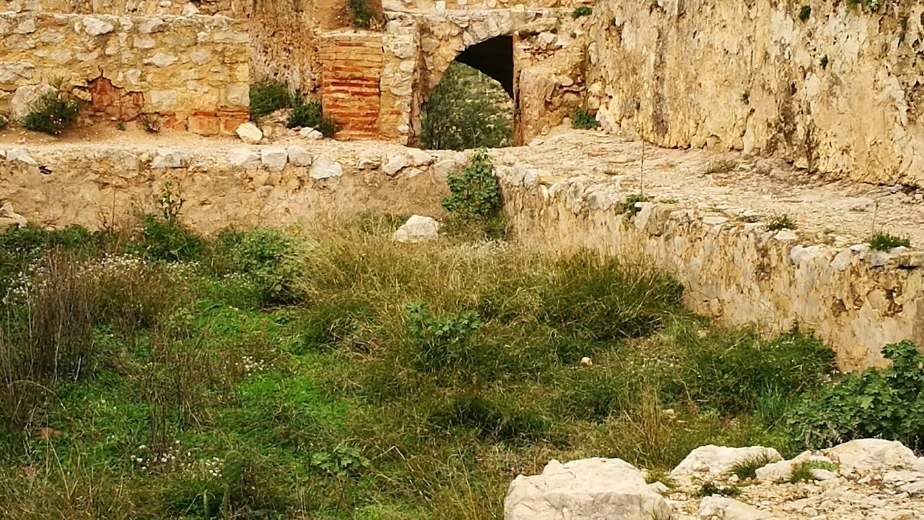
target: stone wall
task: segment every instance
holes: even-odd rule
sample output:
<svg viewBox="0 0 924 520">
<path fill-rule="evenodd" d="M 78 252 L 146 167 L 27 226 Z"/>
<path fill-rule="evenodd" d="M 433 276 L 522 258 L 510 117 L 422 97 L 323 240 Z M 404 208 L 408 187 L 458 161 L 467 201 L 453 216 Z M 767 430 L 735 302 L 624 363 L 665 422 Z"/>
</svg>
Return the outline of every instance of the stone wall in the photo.
<svg viewBox="0 0 924 520">
<path fill-rule="evenodd" d="M 924 252 L 899 249 L 891 253 L 870 250 L 867 244 L 838 249 L 824 244 L 824 238 L 786 230 L 774 232 L 759 223 L 748 224 L 674 204 L 641 203 L 639 214 L 629 219 L 617 208 L 620 201 L 630 194 L 604 177 L 558 178 L 526 165 L 501 167 L 506 207 L 520 241 L 564 252 L 581 248 L 627 259 L 643 261 L 676 277 L 685 287 L 685 304 L 694 310 L 729 325 L 755 325 L 765 333 L 776 334 L 797 326 L 811 331 L 836 351 L 839 368 L 849 370 L 882 364 L 881 346 L 908 338 L 924 346 Z"/>
<path fill-rule="evenodd" d="M 11 203 L 15 212 L 45 227 L 78 224 L 94 229 L 121 222 L 140 211 L 155 211 L 153 204 L 164 181 L 173 181 L 186 201 L 181 215 L 184 223 L 201 232 L 210 233 L 231 226 L 270 226 L 311 223 L 319 219 L 356 216 L 368 212 L 403 214 L 419 213 L 441 215 L 440 200 L 446 190 L 446 173 L 466 160 L 464 155 L 453 152 L 424 152 L 381 143 L 373 150 L 314 143 L 249 146 L 224 142 L 178 148 L 114 144 L 0 147 L 0 205 Z"/>
<path fill-rule="evenodd" d="M 387 10 L 431 10 L 435 11 L 444 10 L 492 9 L 507 9 L 521 6 L 528 8 L 573 8 L 585 5 L 593 5 L 594 0 L 389 0 L 382 3 Z"/>
<path fill-rule="evenodd" d="M 0 0 L 0 12 L 40 12 L 66 14 L 98 14 L 121 15 L 189 15 L 196 14 L 219 15 L 236 18 L 245 18 L 250 15 L 254 0 L 202 0 L 194 3 L 182 0 Z"/>
<path fill-rule="evenodd" d="M 704 3 L 679 0 L 600 0 L 593 11 L 594 26 L 589 36 L 590 86 L 600 107 L 599 118 L 607 129 L 636 131 L 653 144 L 671 147 L 710 147 L 780 154 L 803 167 L 855 180 L 924 186 L 924 35 L 924 4 L 916 0 L 885 1 L 877 13 L 845 1 L 825 0 L 802 4 L 788 0 L 719 0 Z M 812 8 L 805 21 L 799 16 L 803 4 Z"/>
<path fill-rule="evenodd" d="M 1 13 L 0 21 L 0 111 L 8 108 L 16 88 L 59 81 L 65 86 L 83 90 L 95 110 L 110 118 L 128 120 L 142 112 L 158 114 L 166 118 L 166 125 L 176 129 L 188 129 L 202 134 L 229 133 L 242 121 L 246 120 L 249 101 L 249 72 L 247 60 L 248 37 L 244 22 L 221 17 L 197 16 L 132 17 L 67 15 L 61 14 Z"/>
</svg>

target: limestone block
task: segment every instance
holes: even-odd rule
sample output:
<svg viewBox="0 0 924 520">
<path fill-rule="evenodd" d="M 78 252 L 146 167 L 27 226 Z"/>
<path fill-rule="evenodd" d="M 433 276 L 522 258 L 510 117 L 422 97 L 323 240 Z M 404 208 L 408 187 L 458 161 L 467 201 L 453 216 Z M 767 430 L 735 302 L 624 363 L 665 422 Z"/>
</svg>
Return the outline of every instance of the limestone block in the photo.
<svg viewBox="0 0 924 520">
<path fill-rule="evenodd" d="M 415 243 L 437 239 L 439 236 L 439 223 L 434 218 L 417 215 L 412 215 L 394 234 L 394 240 L 401 243 Z"/>
<path fill-rule="evenodd" d="M 58 90 L 46 83 L 41 83 L 36 85 L 23 86 L 16 89 L 14 94 L 10 101 L 10 116 L 13 121 L 20 121 L 23 119 L 33 110 L 35 103 L 45 95 L 54 93 Z"/>
<path fill-rule="evenodd" d="M 26 149 L 22 148 L 15 148 L 6 152 L 6 159 L 11 162 L 16 162 L 30 166 L 34 166 L 38 164 L 31 156 Z"/>
<path fill-rule="evenodd" d="M 227 158 L 229 163 L 232 167 L 248 169 L 255 169 L 259 167 L 261 163 L 261 158 L 259 154 L 250 148 L 246 147 L 240 147 L 229 150 Z"/>
<path fill-rule="evenodd" d="M 403 154 L 396 155 L 389 158 L 382 167 L 384 173 L 389 176 L 394 176 L 404 168 L 408 167 L 410 163 L 407 156 Z"/>
<path fill-rule="evenodd" d="M 82 23 L 84 32 L 91 36 L 97 36 L 110 33 L 114 30 L 114 26 L 107 21 L 88 16 L 84 18 Z"/>
<path fill-rule="evenodd" d="M 260 149 L 261 161 L 264 167 L 271 171 L 281 171 L 285 166 L 288 160 L 288 154 L 286 148 L 276 147 L 265 147 Z"/>
<path fill-rule="evenodd" d="M 872 473 L 879 474 L 889 471 L 910 468 L 919 462 L 912 450 L 897 441 L 890 441 L 879 439 L 858 439 L 821 451 L 827 456 L 836 462 L 841 472 L 846 473 L 857 473 L 863 475 Z"/>
<path fill-rule="evenodd" d="M 288 160 L 294 166 L 310 166 L 312 162 L 312 157 L 303 147 L 296 145 L 292 145 L 287 148 Z"/>
<path fill-rule="evenodd" d="M 693 478 L 712 479 L 728 475 L 735 465 L 746 460 L 753 460 L 761 457 L 768 462 L 776 462 L 783 459 L 777 450 L 760 446 L 736 448 L 711 445 L 706 445 L 695 449 L 679 464 L 671 472 L 671 477 L 678 480 L 688 480 Z"/>
<path fill-rule="evenodd" d="M 257 144 L 263 139 L 263 133 L 254 123 L 247 122 L 238 126 L 235 132 L 242 141 L 249 144 Z"/>
<path fill-rule="evenodd" d="M 187 156 L 184 151 L 176 149 L 158 149 L 155 153 L 150 165 L 151 169 L 181 168 L 187 164 Z"/>
<path fill-rule="evenodd" d="M 313 140 L 318 140 L 324 138 L 323 134 L 319 131 L 313 128 L 309 127 L 304 127 L 299 130 L 299 135 L 308 139 Z"/>
<path fill-rule="evenodd" d="M 342 167 L 338 162 L 332 161 L 324 156 L 318 156 L 314 161 L 309 171 L 309 175 L 311 178 L 320 180 L 342 176 Z"/>
<path fill-rule="evenodd" d="M 614 518 L 629 520 L 645 520 L 671 517 L 672 510 L 663 497 L 649 488 L 645 481 L 643 473 L 630 464 L 619 459 L 593 458 L 573 461 L 563 464 L 555 460 L 551 460 L 540 475 L 527 477 L 520 474 L 511 484 L 504 505 L 504 520 L 557 520 L 564 518 L 583 520 Z"/>
</svg>

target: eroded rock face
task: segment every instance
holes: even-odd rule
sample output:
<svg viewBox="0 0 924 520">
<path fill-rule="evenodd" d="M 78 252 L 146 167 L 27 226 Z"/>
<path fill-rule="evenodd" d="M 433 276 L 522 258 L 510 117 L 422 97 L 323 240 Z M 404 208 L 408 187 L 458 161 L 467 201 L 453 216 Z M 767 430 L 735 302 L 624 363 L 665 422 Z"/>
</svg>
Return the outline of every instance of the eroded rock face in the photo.
<svg viewBox="0 0 924 520">
<path fill-rule="evenodd" d="M 811 14 L 803 21 L 793 5 L 775 0 L 758 0 L 744 4 L 737 0 L 719 0 L 706 3 L 658 2 L 654 8 L 649 0 L 601 0 L 594 6 L 593 17 L 598 20 L 588 32 L 588 84 L 600 84 L 587 103 L 600 106 L 599 118 L 607 130 L 637 131 L 649 142 L 668 147 L 708 147 L 720 150 L 738 149 L 748 152 L 772 152 L 795 161 L 797 165 L 857 180 L 924 186 L 924 134 L 921 117 L 920 77 L 924 74 L 924 63 L 906 42 L 919 42 L 924 32 L 924 4 L 915 0 L 898 0 L 887 10 L 854 9 L 846 3 L 829 0 L 811 2 Z"/>
<path fill-rule="evenodd" d="M 558 520 L 565 518 L 576 520 L 584 520 L 616 518 L 628 520 L 646 520 L 669 517 L 671 510 L 664 498 L 654 492 L 646 485 L 643 473 L 630 464 L 620 459 L 591 458 L 562 464 L 554 460 L 550 461 L 541 474 L 534 476 L 518 476 L 511 484 L 505 501 L 504 520 Z"/>
</svg>

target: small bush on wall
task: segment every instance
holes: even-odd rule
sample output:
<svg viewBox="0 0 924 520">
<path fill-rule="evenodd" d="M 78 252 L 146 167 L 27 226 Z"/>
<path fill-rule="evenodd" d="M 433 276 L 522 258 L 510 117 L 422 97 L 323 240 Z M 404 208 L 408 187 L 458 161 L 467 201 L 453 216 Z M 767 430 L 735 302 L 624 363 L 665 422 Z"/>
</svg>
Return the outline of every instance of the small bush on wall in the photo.
<svg viewBox="0 0 924 520">
<path fill-rule="evenodd" d="M 292 113 L 286 124 L 286 128 L 310 127 L 315 129 L 322 133 L 325 137 L 331 137 L 337 132 L 338 128 L 333 120 L 324 116 L 321 103 L 315 101 L 307 102 L 297 95 L 293 104 Z"/>
<path fill-rule="evenodd" d="M 68 93 L 59 88 L 52 92 L 48 92 L 36 101 L 31 110 L 23 120 L 23 126 L 27 129 L 53 135 L 59 135 L 65 130 L 73 126 L 77 121 L 81 105 L 80 101 Z"/>
</svg>

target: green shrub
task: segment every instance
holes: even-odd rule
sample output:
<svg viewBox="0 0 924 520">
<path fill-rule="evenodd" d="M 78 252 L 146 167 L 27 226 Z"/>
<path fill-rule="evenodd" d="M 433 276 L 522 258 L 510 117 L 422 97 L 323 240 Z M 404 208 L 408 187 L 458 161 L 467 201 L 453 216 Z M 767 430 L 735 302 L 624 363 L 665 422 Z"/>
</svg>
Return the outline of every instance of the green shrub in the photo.
<svg viewBox="0 0 924 520">
<path fill-rule="evenodd" d="M 274 111 L 291 107 L 292 103 L 292 96 L 284 83 L 270 80 L 250 85 L 249 94 L 249 109 L 251 121 L 258 122 L 263 117 L 270 114 Z"/>
<path fill-rule="evenodd" d="M 198 259 L 203 254 L 203 244 L 200 238 L 186 229 L 180 222 L 179 215 L 185 201 L 170 181 L 164 183 L 156 201 L 158 208 L 158 214 L 152 214 L 144 215 L 142 221 L 142 249 L 147 258 L 170 262 L 188 261 Z"/>
<path fill-rule="evenodd" d="M 910 247 L 910 238 L 898 236 L 887 233 L 876 233 L 869 239 L 869 243 L 872 249 L 882 251 L 888 251 L 897 247 Z"/>
<path fill-rule="evenodd" d="M 878 437 L 900 441 L 913 449 L 924 449 L 924 358 L 915 344 L 909 341 L 883 346 L 882 353 L 892 364 L 886 368 L 872 368 L 846 375 L 838 381 L 825 385 L 816 392 L 806 394 L 788 416 L 787 423 L 793 437 L 800 440 L 807 448 L 821 448 L 858 438 Z"/>
<path fill-rule="evenodd" d="M 159 133 L 162 127 L 159 117 L 155 114 L 143 114 L 138 117 L 139 126 L 147 133 Z"/>
<path fill-rule="evenodd" d="M 257 229 L 245 233 L 225 232 L 219 237 L 221 252 L 225 257 L 228 269 L 232 272 L 246 275 L 258 288 L 262 305 L 267 306 L 293 303 L 299 300 L 300 296 L 295 284 L 300 271 L 297 244 L 293 238 L 275 230 Z"/>
<path fill-rule="evenodd" d="M 377 22 L 375 13 L 369 4 L 369 0 L 349 0 L 349 8 L 352 14 L 353 26 L 364 29 L 371 29 L 376 22 Z"/>
<path fill-rule="evenodd" d="M 419 371 L 434 372 L 446 369 L 463 369 L 477 362 L 476 336 L 483 324 L 478 314 L 472 311 L 465 311 L 442 318 L 434 318 L 425 304 L 418 303 L 408 306 L 408 333 L 415 350 L 415 366 Z"/>
<path fill-rule="evenodd" d="M 332 119 L 324 117 L 322 107 L 319 102 L 306 102 L 300 97 L 296 97 L 294 101 L 292 113 L 286 124 L 286 128 L 311 127 L 318 131 L 326 137 L 331 137 L 337 132 L 338 128 Z"/>
<path fill-rule="evenodd" d="M 463 219 L 474 218 L 484 218 L 499 211 L 501 201 L 500 196 L 500 186 L 494 174 L 494 169 L 489 156 L 485 150 L 481 149 L 474 153 L 469 163 L 465 168 L 449 174 L 447 180 L 450 194 L 442 200 L 442 206 L 453 215 Z"/>
<path fill-rule="evenodd" d="M 593 130 L 598 128 L 600 124 L 596 119 L 595 116 L 582 107 L 577 107 L 572 114 L 571 126 L 575 129 Z"/>
<path fill-rule="evenodd" d="M 581 17 L 588 16 L 592 14 L 592 8 L 589 6 L 579 6 L 573 10 L 572 14 L 572 18 L 576 19 Z"/>
<path fill-rule="evenodd" d="M 453 62 L 446 71 L 426 101 L 421 118 L 421 147 L 427 149 L 440 149 L 461 150 L 479 148 L 497 148 L 511 145 L 513 141 L 513 109 L 511 99 L 499 83 L 481 72 L 461 63 Z"/>
<path fill-rule="evenodd" d="M 804 22 L 808 20 L 811 16 L 812 12 L 812 7 L 809 5 L 804 5 L 800 8 L 798 16 L 800 20 Z"/>
<path fill-rule="evenodd" d="M 199 237 L 185 229 L 177 220 L 165 220 L 153 215 L 144 215 L 142 223 L 142 245 L 145 256 L 150 259 L 171 262 L 191 261 L 199 258 L 203 252 L 203 243 Z"/>
<path fill-rule="evenodd" d="M 31 107 L 31 111 L 27 114 L 22 123 L 24 128 L 52 135 L 59 135 L 65 130 L 74 125 L 77 121 L 81 106 L 80 101 L 62 90 L 58 90 L 54 92 L 49 92 L 44 95 Z"/>
<path fill-rule="evenodd" d="M 9 119 L 6 115 L 0 114 L 0 130 L 3 130 L 9 123 Z"/>
</svg>

